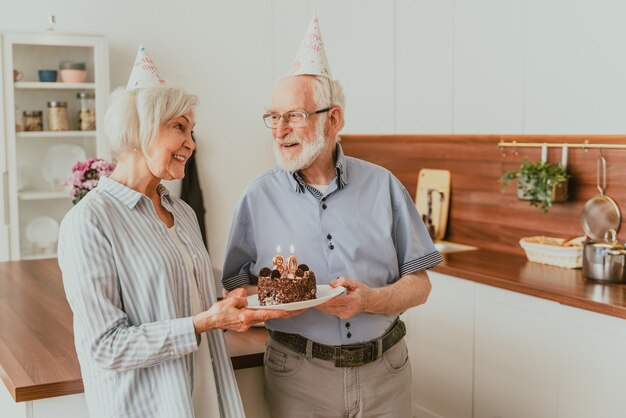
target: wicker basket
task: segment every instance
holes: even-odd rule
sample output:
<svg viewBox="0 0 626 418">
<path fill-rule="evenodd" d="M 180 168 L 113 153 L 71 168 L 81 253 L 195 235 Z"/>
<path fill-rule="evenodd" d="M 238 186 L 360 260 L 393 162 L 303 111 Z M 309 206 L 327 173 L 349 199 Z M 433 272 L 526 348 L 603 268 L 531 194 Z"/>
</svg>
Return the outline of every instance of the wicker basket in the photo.
<svg viewBox="0 0 626 418">
<path fill-rule="evenodd" d="M 582 268 L 582 245 L 578 243 L 572 246 L 561 246 L 564 240 L 560 238 L 542 237 L 526 237 L 519 241 L 520 245 L 525 251 L 528 260 L 539 263 L 567 268 Z"/>
</svg>

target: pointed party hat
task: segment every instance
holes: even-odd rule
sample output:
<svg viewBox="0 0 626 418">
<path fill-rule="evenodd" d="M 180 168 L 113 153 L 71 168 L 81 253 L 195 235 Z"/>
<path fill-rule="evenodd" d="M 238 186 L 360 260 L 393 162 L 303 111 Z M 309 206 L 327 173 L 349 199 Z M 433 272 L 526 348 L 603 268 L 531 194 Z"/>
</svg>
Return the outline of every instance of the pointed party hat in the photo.
<svg viewBox="0 0 626 418">
<path fill-rule="evenodd" d="M 158 68 L 154 62 L 146 52 L 144 47 L 140 44 L 133 67 L 126 89 L 129 90 L 146 87 L 157 86 L 165 82 L 159 74 Z"/>
<path fill-rule="evenodd" d="M 332 78 L 323 41 L 321 35 L 318 18 L 315 14 L 310 23 L 304 39 L 301 44 L 299 50 L 290 70 L 288 75 L 315 75 Z"/>
</svg>

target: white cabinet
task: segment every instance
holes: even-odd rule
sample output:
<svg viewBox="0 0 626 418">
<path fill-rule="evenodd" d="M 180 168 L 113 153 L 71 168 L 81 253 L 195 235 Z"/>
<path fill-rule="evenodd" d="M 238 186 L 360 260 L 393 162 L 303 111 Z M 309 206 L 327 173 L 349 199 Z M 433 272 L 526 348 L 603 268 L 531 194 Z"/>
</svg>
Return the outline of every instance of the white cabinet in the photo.
<svg viewBox="0 0 626 418">
<path fill-rule="evenodd" d="M 414 417 L 419 418 L 497 418 L 586 418 L 590 417 L 619 418 L 626 416 L 623 401 L 623 389 L 626 385 L 626 320 L 563 305 L 556 302 L 480 284 L 430 271 L 433 288 L 427 304 L 406 312 L 407 340 L 413 368 L 414 392 Z"/>
<path fill-rule="evenodd" d="M 563 345 L 564 350 L 561 359 L 561 375 L 559 389 L 559 418 L 586 418 L 590 417 L 623 418 L 626 414 L 624 403 L 624 388 L 626 388 L 626 320 L 563 306 L 564 320 L 567 325 Z"/>
<path fill-rule="evenodd" d="M 458 279 L 429 271 L 432 285 L 432 291 L 426 304 L 409 310 L 405 314 L 407 325 L 407 344 L 410 348 L 413 379 L 415 417 L 422 418 L 448 417 L 463 418 L 472 418 L 472 413 L 473 345 L 474 313 L 473 282 Z"/>
<path fill-rule="evenodd" d="M 59 182 L 51 180 L 66 172 L 69 177 L 75 158 L 69 156 L 83 155 L 87 158 L 97 156 L 108 159 L 109 153 L 103 133 L 103 120 L 109 88 L 108 46 L 105 36 L 82 36 L 48 33 L 3 33 L 1 46 L 2 68 L 2 110 L 0 127 L 3 133 L 0 145 L 0 168 L 4 177 L 0 189 L 4 204 L 0 211 L 2 226 L 0 233 L 0 260 L 54 257 L 56 253 L 56 244 L 37 245 L 48 224 L 52 234 L 56 225 L 72 205 L 71 200 Z M 61 61 L 85 63 L 86 75 L 84 82 L 39 82 L 38 71 L 43 69 L 58 70 Z M 77 95 L 82 92 L 95 93 L 96 130 L 80 130 L 78 121 L 79 101 Z M 47 113 L 48 101 L 67 102 L 69 130 L 51 131 Z M 24 111 L 42 111 L 44 131 L 19 131 L 17 127 L 25 125 L 22 116 Z M 26 232 L 34 219 L 46 219 L 41 228 L 31 228 L 30 240 Z M 23 72 L 23 79 L 15 82 L 13 69 Z M 66 152 L 53 154 L 54 150 L 69 150 Z"/>
<path fill-rule="evenodd" d="M 557 416 L 558 383 L 559 303 L 487 286 L 475 284 L 476 305 L 474 360 L 474 417 L 537 418 L 553 418 Z"/>
</svg>

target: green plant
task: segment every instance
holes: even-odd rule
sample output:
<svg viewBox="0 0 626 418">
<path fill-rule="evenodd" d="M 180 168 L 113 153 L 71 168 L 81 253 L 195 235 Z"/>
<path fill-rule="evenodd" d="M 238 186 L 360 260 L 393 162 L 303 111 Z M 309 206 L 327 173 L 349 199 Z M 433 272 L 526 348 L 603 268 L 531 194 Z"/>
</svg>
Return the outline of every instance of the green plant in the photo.
<svg viewBox="0 0 626 418">
<path fill-rule="evenodd" d="M 522 196 L 529 201 L 530 205 L 537 207 L 546 214 L 555 200 L 557 187 L 564 188 L 570 176 L 563 165 L 546 162 L 532 162 L 525 158 L 519 169 L 509 172 L 505 171 L 498 181 L 502 184 L 502 192 L 510 185 L 512 180 L 518 180 L 518 189 L 522 192 Z M 564 197 L 556 200 L 566 200 L 566 189 L 564 189 Z"/>
</svg>

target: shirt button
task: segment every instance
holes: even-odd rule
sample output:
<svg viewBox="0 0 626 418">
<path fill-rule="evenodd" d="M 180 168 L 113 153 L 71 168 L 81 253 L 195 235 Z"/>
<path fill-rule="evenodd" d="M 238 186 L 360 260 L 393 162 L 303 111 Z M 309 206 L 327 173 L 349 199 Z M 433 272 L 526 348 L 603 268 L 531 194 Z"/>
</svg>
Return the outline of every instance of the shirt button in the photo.
<svg viewBox="0 0 626 418">
<path fill-rule="evenodd" d="M 330 244 L 329 247 L 329 249 L 333 250 L 335 248 L 333 244 Z"/>
<path fill-rule="evenodd" d="M 348 328 L 352 325 L 348 322 L 346 322 L 345 326 Z"/>
<path fill-rule="evenodd" d="M 328 234 L 327 237 L 328 240 L 331 240 L 332 239 L 332 235 L 330 234 Z"/>
<path fill-rule="evenodd" d="M 323 204 L 322 207 L 324 210 L 328 207 L 327 206 L 326 204 Z"/>
<path fill-rule="evenodd" d="M 349 331 L 347 334 L 347 338 L 351 338 L 351 334 L 352 335 Z"/>
</svg>

